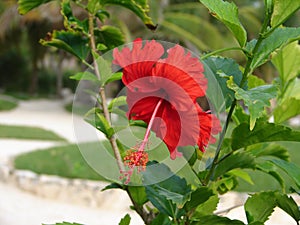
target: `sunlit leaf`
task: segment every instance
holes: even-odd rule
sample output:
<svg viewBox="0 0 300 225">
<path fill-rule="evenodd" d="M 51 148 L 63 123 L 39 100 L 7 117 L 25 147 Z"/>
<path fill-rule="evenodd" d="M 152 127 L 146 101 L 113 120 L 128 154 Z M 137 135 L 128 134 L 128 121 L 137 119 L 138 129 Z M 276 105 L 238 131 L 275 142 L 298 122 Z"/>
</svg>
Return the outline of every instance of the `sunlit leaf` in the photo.
<svg viewBox="0 0 300 225">
<path fill-rule="evenodd" d="M 284 147 L 278 144 L 272 143 L 261 143 L 259 144 L 258 144 L 250 146 L 247 148 L 247 152 L 248 152 L 256 157 L 260 157 L 269 156 L 275 157 L 286 161 L 289 161 L 290 158 L 288 150 Z"/>
<path fill-rule="evenodd" d="M 273 0 L 274 2 L 274 7 L 272 16 L 271 21 L 271 25 L 274 27 L 279 25 L 286 21 L 290 16 L 300 8 L 300 0 L 283 0 L 285 1 L 279 0 Z"/>
<path fill-rule="evenodd" d="M 270 106 L 270 101 L 271 99 L 276 97 L 277 93 L 277 88 L 273 85 L 265 85 L 256 87 L 249 90 L 244 90 L 234 83 L 232 76 L 227 82 L 228 87 L 235 91 L 235 96 L 237 100 L 243 100 L 245 105 L 248 107 L 250 115 L 250 131 L 254 128 L 256 120 L 264 115 L 264 113 L 265 107 Z"/>
<path fill-rule="evenodd" d="M 274 210 L 276 206 L 276 199 L 275 192 L 260 192 L 262 193 L 257 193 L 248 198 L 244 206 L 245 208 L 248 223 L 255 222 L 261 222 L 263 223 L 268 220 L 269 216 L 271 215 Z"/>
<path fill-rule="evenodd" d="M 274 111 L 274 121 L 277 123 L 281 123 L 299 114 L 300 114 L 300 99 L 297 99 L 293 97 L 291 97 L 286 99 L 281 103 L 281 104 L 276 107 Z"/>
<path fill-rule="evenodd" d="M 126 214 L 121 220 L 119 224 L 120 225 L 129 225 L 131 220 L 131 218 L 129 214 Z"/>
<path fill-rule="evenodd" d="M 258 50 L 254 56 L 250 66 L 251 70 L 253 70 L 259 66 L 263 64 L 270 59 L 269 57 L 272 52 L 279 49 L 289 43 L 295 40 L 300 38 L 300 27 L 296 28 L 288 27 L 284 27 L 286 28 L 279 28 L 277 29 L 266 38 L 262 41 L 261 45 L 258 48 Z M 253 50 L 253 46 L 256 42 L 257 41 L 253 41 L 247 44 L 247 49 L 249 50 Z"/>
<path fill-rule="evenodd" d="M 20 14 L 25 14 L 31 10 L 39 6 L 48 2 L 53 1 L 51 0 L 18 0 L 18 9 Z"/>
<path fill-rule="evenodd" d="M 244 28 L 240 22 L 238 16 L 238 9 L 236 5 L 232 2 L 230 3 L 226 1 L 220 0 L 213 0 L 215 1 L 207 0 L 200 0 L 200 2 L 206 6 L 209 10 L 212 16 L 216 17 L 219 20 L 224 23 L 227 27 L 233 34 L 235 36 L 239 43 L 242 48 L 245 44 L 247 39 L 247 34 Z"/>
<path fill-rule="evenodd" d="M 77 81 L 83 80 L 87 80 L 92 81 L 98 83 L 100 83 L 99 79 L 97 78 L 95 74 L 94 74 L 90 72 L 86 71 L 84 72 L 79 72 L 74 75 L 70 76 L 70 79 L 79 80 Z"/>
<path fill-rule="evenodd" d="M 232 149 L 235 150 L 255 144 L 264 142 L 283 141 L 293 141 L 300 142 L 300 131 L 294 131 L 288 127 L 267 122 L 258 120 L 253 130 L 251 132 L 248 123 L 242 123 L 235 128 L 232 132 Z"/>
</svg>

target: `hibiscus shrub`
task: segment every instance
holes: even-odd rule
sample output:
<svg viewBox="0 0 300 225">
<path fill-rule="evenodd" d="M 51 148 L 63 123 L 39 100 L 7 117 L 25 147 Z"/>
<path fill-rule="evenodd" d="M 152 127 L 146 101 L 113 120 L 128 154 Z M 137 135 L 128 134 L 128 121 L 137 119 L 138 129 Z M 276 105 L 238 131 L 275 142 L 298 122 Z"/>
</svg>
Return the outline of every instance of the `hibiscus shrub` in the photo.
<svg viewBox="0 0 300 225">
<path fill-rule="evenodd" d="M 127 192 L 132 202 L 134 209 L 147 225 L 193 224 L 244 224 L 244 222 L 223 217 L 214 213 L 218 203 L 219 196 L 236 188 L 240 179 L 254 183 L 248 173 L 249 170 L 260 171 L 273 177 L 280 185 L 281 189 L 274 191 L 264 191 L 252 194 L 244 204 L 247 223 L 254 225 L 265 224 L 275 207 L 279 207 L 292 217 L 297 225 L 300 218 L 300 211 L 294 199 L 286 194 L 286 190 L 297 192 L 300 186 L 300 167 L 290 162 L 287 149 L 279 143 L 283 141 L 300 141 L 300 133 L 285 125 L 287 120 L 299 114 L 299 65 L 298 61 L 299 49 L 300 28 L 284 27 L 283 23 L 300 8 L 300 2 L 292 0 L 265 0 L 264 22 L 256 39 L 249 40 L 245 29 L 239 20 L 237 5 L 221 0 L 199 0 L 212 15 L 229 29 L 236 40 L 236 46 L 197 56 L 179 45 L 156 40 L 144 41 L 138 38 L 129 44 L 118 47 L 125 42 L 121 29 L 111 25 L 99 25 L 109 18 L 108 5 L 119 5 L 128 9 L 137 15 L 148 28 L 155 30 L 156 26 L 148 15 L 148 6 L 146 1 L 91 0 L 81 1 L 61 0 L 61 10 L 64 20 L 65 30 L 54 31 L 41 41 L 43 45 L 56 47 L 64 50 L 77 57 L 88 69 L 71 77 L 81 84 L 89 82 L 87 91 L 96 99 L 84 118 L 109 140 L 110 146 L 101 145 L 98 153 L 84 155 L 91 167 L 112 182 L 104 189 L 119 188 Z M 257 68 L 270 61 L 277 68 L 279 76 L 270 84 L 252 74 Z M 125 87 L 116 98 L 108 101 L 105 90 L 107 85 L 120 80 Z M 216 55 L 229 50 L 239 50 L 245 55 L 246 62 L 240 66 L 235 60 Z M 48 1 L 40 0 L 19 0 L 19 11 L 23 14 Z M 77 18 L 73 13 L 73 4 L 85 11 L 88 18 Z M 284 172 L 293 182 L 289 188 L 282 175 Z M 127 214 L 119 224 L 126 225 L 130 223 L 130 218 Z M 89 133 L 80 131 L 81 135 L 89 135 Z M 80 100 L 79 90 L 76 96 Z"/>
</svg>

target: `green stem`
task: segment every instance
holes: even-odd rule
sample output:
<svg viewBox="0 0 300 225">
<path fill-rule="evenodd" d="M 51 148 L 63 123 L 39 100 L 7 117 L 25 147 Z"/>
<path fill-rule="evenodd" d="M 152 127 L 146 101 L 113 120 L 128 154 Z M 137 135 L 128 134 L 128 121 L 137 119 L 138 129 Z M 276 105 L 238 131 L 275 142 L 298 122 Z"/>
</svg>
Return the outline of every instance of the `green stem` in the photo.
<svg viewBox="0 0 300 225">
<path fill-rule="evenodd" d="M 201 59 L 202 60 L 203 60 L 213 55 L 217 55 L 216 54 L 224 52 L 229 51 L 235 50 L 244 51 L 242 48 L 238 47 L 227 47 L 229 48 L 224 48 L 213 51 L 204 55 L 200 57 Z"/>
<path fill-rule="evenodd" d="M 112 135 L 109 139 L 111 145 L 119 168 L 120 172 L 125 171 L 125 169 L 117 144 L 116 139 L 114 135 Z M 105 118 L 110 126 L 111 126 L 111 122 L 110 118 L 109 109 L 108 111 L 106 96 L 104 87 L 99 88 L 99 95 L 100 95 L 103 112 Z M 95 40 L 94 31 L 94 17 L 90 12 L 88 17 L 89 27 L 89 33 L 90 43 L 92 51 L 97 52 Z M 95 57 L 93 55 L 94 69 L 95 73 L 98 79 L 100 79 L 100 71 Z"/>
<path fill-rule="evenodd" d="M 271 33 L 267 31 L 268 26 L 270 22 L 271 16 L 271 14 L 267 12 L 260 32 L 259 37 L 250 55 L 246 54 L 247 60 L 248 58 L 245 68 L 242 79 L 239 85 L 239 87 L 243 87 L 246 82 L 249 75 L 253 72 L 254 68 L 250 68 L 253 60 L 253 56 L 255 55 L 259 48 L 263 40 L 268 36 L 265 35 L 270 35 Z M 237 102 L 236 98 L 232 103 L 224 126 L 220 135 L 219 141 L 217 146 L 216 153 L 213 160 L 211 167 L 203 183 L 203 185 L 207 185 L 218 163 L 218 160 L 223 142 L 225 137 L 226 132 L 233 113 L 237 103 Z"/>
</svg>

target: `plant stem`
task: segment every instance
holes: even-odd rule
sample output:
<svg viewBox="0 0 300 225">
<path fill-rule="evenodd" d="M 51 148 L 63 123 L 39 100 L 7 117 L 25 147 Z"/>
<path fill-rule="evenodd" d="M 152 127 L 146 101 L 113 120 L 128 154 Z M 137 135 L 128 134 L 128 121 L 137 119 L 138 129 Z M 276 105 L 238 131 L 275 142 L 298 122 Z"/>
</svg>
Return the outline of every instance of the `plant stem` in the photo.
<svg viewBox="0 0 300 225">
<path fill-rule="evenodd" d="M 125 170 L 122 158 L 121 157 L 116 141 L 116 139 L 114 135 L 112 135 L 109 139 L 112 148 L 118 165 L 119 169 L 121 172 Z M 104 116 L 110 126 L 111 126 L 110 114 L 109 113 L 107 106 L 106 96 L 104 87 L 100 87 L 99 92 L 101 100 L 102 107 Z M 88 17 L 89 21 L 89 33 L 90 43 L 92 51 L 96 52 L 97 51 L 95 42 L 94 29 L 94 17 L 90 12 Z M 100 79 L 100 71 L 95 57 L 93 55 L 94 69 L 95 73 L 98 79 Z"/>
<path fill-rule="evenodd" d="M 259 37 L 250 55 L 246 54 L 247 60 L 247 61 L 243 75 L 242 79 L 239 85 L 239 87 L 243 87 L 246 82 L 249 75 L 253 72 L 254 68 L 250 68 L 253 60 L 253 56 L 255 55 L 259 48 L 262 42 L 267 36 L 271 34 L 271 32 L 267 30 L 271 18 L 271 14 L 267 12 L 260 32 Z M 203 185 L 207 185 L 213 174 L 214 170 L 218 163 L 218 160 L 223 142 L 225 137 L 226 132 L 233 113 L 237 103 L 238 102 L 235 98 L 231 105 L 229 112 L 227 116 L 225 124 L 220 135 L 219 141 L 217 146 L 216 153 L 213 160 L 211 167 L 208 173 L 203 182 Z"/>
<path fill-rule="evenodd" d="M 227 51 L 237 50 L 244 51 L 242 48 L 238 47 L 227 47 L 229 48 L 225 48 L 219 49 L 215 51 L 213 51 L 204 55 L 200 57 L 201 59 L 202 60 L 203 60 L 213 55 L 215 55 L 219 53 L 221 53 Z"/>
</svg>

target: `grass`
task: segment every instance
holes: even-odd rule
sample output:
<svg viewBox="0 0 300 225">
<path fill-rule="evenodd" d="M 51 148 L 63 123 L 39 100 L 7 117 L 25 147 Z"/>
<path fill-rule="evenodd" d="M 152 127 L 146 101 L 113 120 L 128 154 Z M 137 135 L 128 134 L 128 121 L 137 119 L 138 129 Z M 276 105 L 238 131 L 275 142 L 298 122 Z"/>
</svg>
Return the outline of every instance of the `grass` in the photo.
<svg viewBox="0 0 300 225">
<path fill-rule="evenodd" d="M 22 126 L 6 125 L 0 124 L 0 138 L 5 138 L 24 139 L 37 140 L 58 141 L 66 141 L 65 139 L 61 137 L 54 133 L 54 132 L 37 127 Z"/>
<path fill-rule="evenodd" d="M 87 163 L 84 159 L 81 153 L 76 144 L 69 144 L 64 146 L 54 147 L 44 150 L 39 150 L 17 156 L 14 162 L 16 169 L 30 170 L 35 172 L 39 174 L 58 175 L 63 177 L 72 178 L 78 178 L 94 180 L 104 180 L 104 178 L 94 171 Z M 93 143 L 87 143 L 84 145 L 93 145 Z"/>
<path fill-rule="evenodd" d="M 11 110 L 17 107 L 18 103 L 17 102 L 10 99 L 5 99 L 0 96 L 0 111 L 4 111 Z"/>
</svg>

